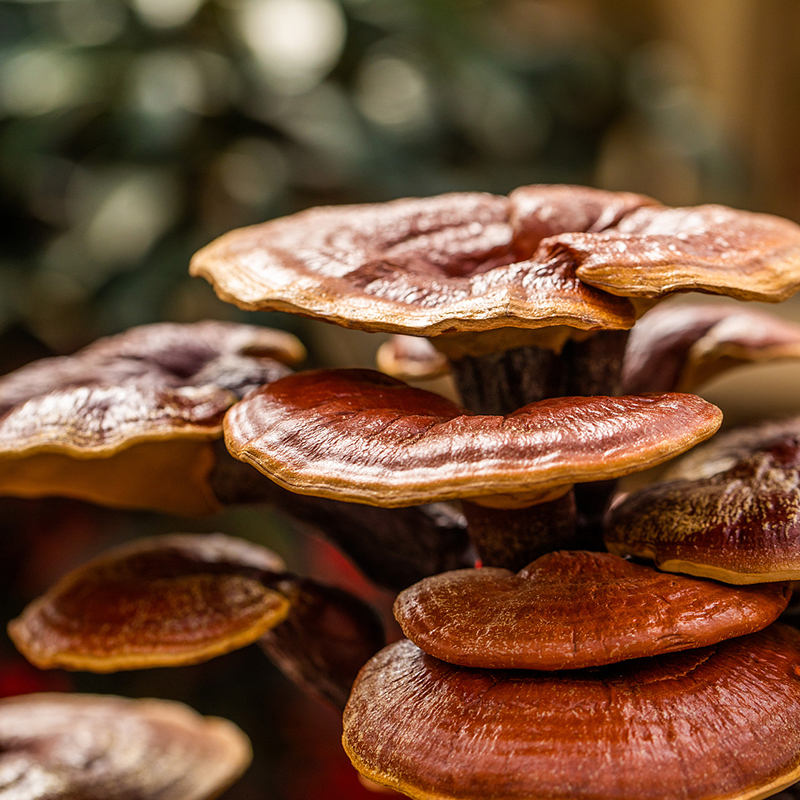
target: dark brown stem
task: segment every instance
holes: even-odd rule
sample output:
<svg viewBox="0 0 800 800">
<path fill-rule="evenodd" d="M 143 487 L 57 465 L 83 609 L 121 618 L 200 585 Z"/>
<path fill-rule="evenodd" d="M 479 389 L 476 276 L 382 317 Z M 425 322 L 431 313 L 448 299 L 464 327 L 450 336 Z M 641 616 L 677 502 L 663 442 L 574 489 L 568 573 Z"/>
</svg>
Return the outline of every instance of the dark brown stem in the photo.
<svg viewBox="0 0 800 800">
<path fill-rule="evenodd" d="M 466 356 L 452 362 L 453 376 L 465 407 L 476 413 L 497 415 L 509 413 L 527 404 L 552 397 L 571 396 L 616 395 L 620 389 L 622 364 L 628 331 L 601 331 L 582 341 L 568 341 L 558 354 L 549 349 L 529 346 L 477 356 Z"/>
<path fill-rule="evenodd" d="M 211 477 L 212 491 L 223 504 L 260 503 L 269 504 L 333 543 L 355 563 L 362 572 L 376 584 L 399 591 L 430 575 L 472 565 L 475 556 L 467 536 L 465 518 L 449 505 L 439 504 L 392 509 L 375 507 L 292 493 L 280 487 L 252 467 L 231 457 L 221 441 L 216 448 L 217 458 Z"/>
<path fill-rule="evenodd" d="M 502 567 L 516 572 L 540 556 L 552 551 L 564 549 L 581 549 L 582 545 L 576 525 L 575 494 L 571 491 L 555 500 L 521 509 L 504 509 L 488 508 L 462 500 L 462 508 L 467 519 L 469 533 L 484 566 Z"/>
</svg>

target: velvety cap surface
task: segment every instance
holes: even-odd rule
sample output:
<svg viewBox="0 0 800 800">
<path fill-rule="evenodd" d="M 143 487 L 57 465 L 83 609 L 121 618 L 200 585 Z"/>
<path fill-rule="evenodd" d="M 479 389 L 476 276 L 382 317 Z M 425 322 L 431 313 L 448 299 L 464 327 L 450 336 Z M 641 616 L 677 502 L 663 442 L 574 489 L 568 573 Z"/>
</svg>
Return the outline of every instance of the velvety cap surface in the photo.
<svg viewBox="0 0 800 800">
<path fill-rule="evenodd" d="M 666 474 L 664 481 L 648 486 L 628 496 L 611 511 L 605 535 L 606 544 L 612 552 L 652 558 L 661 569 L 703 576 L 738 584 L 800 579 L 800 422 L 793 420 L 729 433 Z"/>
<path fill-rule="evenodd" d="M 497 800 L 754 800 L 774 794 L 800 777 L 800 632 L 776 624 L 761 632 L 708 647 L 586 671 L 553 674 L 528 671 L 478 670 L 450 665 L 426 654 L 407 640 L 384 648 L 360 673 L 344 715 L 344 746 L 357 769 L 369 779 L 395 788 L 418 800 L 491 798 Z"/>
<path fill-rule="evenodd" d="M 718 408 L 694 396 L 673 394 L 625 397 L 586 397 L 558 398 L 534 403 L 506 416 L 476 416 L 438 395 L 413 388 L 380 373 L 364 370 L 333 370 L 302 373 L 276 382 L 252 394 L 228 412 L 225 423 L 226 444 L 234 456 L 257 467 L 275 481 L 294 491 L 377 505 L 411 505 L 452 498 L 547 491 L 577 482 L 601 480 L 627 474 L 667 460 L 713 434 L 722 420 Z"/>
<path fill-rule="evenodd" d="M 43 668 L 59 667 L 104 672 L 126 669 L 196 663 L 251 643 L 288 616 L 290 599 L 267 583 L 284 570 L 281 558 L 263 547 L 219 534 L 185 534 L 146 539 L 117 548 L 70 573 L 9 624 L 9 632 L 17 647 L 36 665 Z"/>
<path fill-rule="evenodd" d="M 450 663 L 483 668 L 552 670 L 584 668 L 704 646 L 760 630 L 773 622 L 786 607 L 790 594 L 788 583 L 736 588 L 710 581 L 665 574 L 606 553 L 558 551 L 541 557 L 516 574 L 504 569 L 488 568 L 462 570 L 429 577 L 400 593 L 393 610 L 406 636 L 429 654 Z"/>
<path fill-rule="evenodd" d="M 649 311 L 630 333 L 623 366 L 623 393 L 659 391 L 691 391 L 717 374 L 740 364 L 755 363 L 800 356 L 800 326 L 763 312 L 726 305 L 696 304 L 668 304 Z"/>
<path fill-rule="evenodd" d="M 251 749 L 247 738 L 234 724 L 217 718 L 203 717 L 182 704 L 158 700 L 131 700 L 115 697 L 68 694 L 36 694 L 0 699 L 0 793 L 15 800 L 203 800 L 214 797 L 236 780 L 251 762 Z"/>
<path fill-rule="evenodd" d="M 670 210 L 643 196 L 570 186 L 532 186 L 519 188 L 507 198 L 488 194 L 463 193 L 377 204 L 318 208 L 229 233 L 196 253 L 190 271 L 211 281 L 222 298 L 243 308 L 284 310 L 367 330 L 432 336 L 455 331 L 481 331 L 507 327 L 534 328 L 563 325 L 581 329 L 629 329 L 638 315 L 628 296 L 659 297 L 670 292 L 695 289 L 747 299 L 785 299 L 800 286 L 800 227 L 786 220 L 715 206 Z"/>
</svg>

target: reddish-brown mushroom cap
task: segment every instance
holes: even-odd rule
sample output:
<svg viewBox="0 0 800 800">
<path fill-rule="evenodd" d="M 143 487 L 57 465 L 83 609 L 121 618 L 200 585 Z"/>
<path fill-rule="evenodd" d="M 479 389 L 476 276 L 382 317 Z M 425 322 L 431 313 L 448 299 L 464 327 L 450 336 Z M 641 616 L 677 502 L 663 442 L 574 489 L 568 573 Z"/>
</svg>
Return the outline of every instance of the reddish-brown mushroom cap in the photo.
<svg viewBox="0 0 800 800">
<path fill-rule="evenodd" d="M 795 293 L 800 286 L 800 227 L 793 222 L 768 215 L 740 211 L 717 205 L 707 205 L 689 208 L 643 207 L 624 217 L 612 230 L 596 234 L 570 233 L 558 237 L 558 242 L 569 249 L 580 263 L 575 272 L 582 281 L 614 294 L 655 298 L 677 291 L 700 291 L 731 296 L 742 300 L 781 301 Z"/>
<path fill-rule="evenodd" d="M 714 582 L 665 574 L 606 553 L 558 551 L 541 557 L 516 574 L 504 569 L 487 568 L 455 571 L 427 578 L 399 594 L 393 611 L 406 636 L 427 653 L 450 663 L 482 668 L 554 670 L 583 668 L 710 645 L 729 638 L 755 632 L 772 623 L 787 606 L 790 594 L 789 584 L 735 588 Z"/>
<path fill-rule="evenodd" d="M 93 344 L 71 357 L 43 359 L 0 379 L 0 493 L 30 497 L 53 495 L 70 496 L 114 506 L 148 508 L 189 516 L 218 511 L 221 507 L 208 484 L 214 458 L 209 441 L 220 438 L 222 417 L 229 406 L 247 391 L 291 372 L 272 356 L 291 362 L 302 356 L 302 346 L 289 334 L 241 325 L 207 322 L 188 325 L 165 324 L 144 326 Z"/>
<path fill-rule="evenodd" d="M 17 800 L 132 800 L 205 800 L 216 796 L 236 780 L 249 765 L 252 755 L 248 739 L 234 724 L 214 717 L 203 717 L 182 704 L 160 700 L 132 700 L 116 697 L 67 694 L 34 694 L 0 699 L 0 792 Z"/>
<path fill-rule="evenodd" d="M 620 476 L 665 461 L 712 435 L 722 421 L 719 409 L 694 396 L 673 394 L 615 398 L 601 397 L 558 398 L 534 403 L 506 416 L 474 416 L 448 400 L 369 370 L 332 370 L 297 374 L 262 388 L 231 409 L 225 420 L 226 445 L 235 457 L 252 464 L 280 484 L 298 492 L 382 506 L 411 505 L 445 499 L 498 495 L 556 497 L 574 483 Z"/>
<path fill-rule="evenodd" d="M 196 663 L 250 644 L 287 617 L 291 600 L 264 580 L 265 575 L 273 579 L 284 569 L 282 559 L 265 548 L 223 535 L 186 535 L 147 538 L 115 549 L 67 575 L 9 625 L 9 635 L 28 659 L 41 668 L 59 667 L 99 672 Z"/>
<path fill-rule="evenodd" d="M 800 357 L 800 326 L 763 312 L 726 305 L 696 304 L 667 304 L 651 311 L 632 329 L 625 352 L 622 381 L 624 394 L 654 391 L 690 391 L 721 372 L 741 364 L 765 362 L 779 359 Z"/>
<path fill-rule="evenodd" d="M 633 325 L 639 309 L 627 297 L 660 297 L 669 292 L 695 289 L 747 299 L 785 299 L 800 286 L 800 227 L 784 220 L 715 206 L 670 210 L 643 196 L 570 186 L 533 186 L 517 189 L 509 198 L 477 193 L 448 194 L 424 199 L 406 199 L 380 204 L 318 208 L 229 233 L 195 254 L 190 271 L 209 279 L 222 298 L 243 308 L 283 310 L 366 330 L 432 336 L 455 332 L 481 332 L 511 328 L 627 329 Z"/>
<path fill-rule="evenodd" d="M 664 480 L 629 495 L 611 510 L 605 534 L 606 545 L 614 553 L 652 558 L 661 569 L 703 576 L 737 584 L 800 579 L 800 421 L 792 420 L 729 433 L 666 474 Z"/>
<path fill-rule="evenodd" d="M 492 671 L 453 666 L 429 656 L 407 640 L 384 648 L 360 673 L 344 715 L 344 747 L 357 769 L 365 776 L 420 800 L 590 800 L 665 800 L 755 800 L 769 796 L 800 778 L 800 633 L 776 624 L 761 632 L 708 647 L 586 671 L 553 674 L 528 671 Z"/>
</svg>

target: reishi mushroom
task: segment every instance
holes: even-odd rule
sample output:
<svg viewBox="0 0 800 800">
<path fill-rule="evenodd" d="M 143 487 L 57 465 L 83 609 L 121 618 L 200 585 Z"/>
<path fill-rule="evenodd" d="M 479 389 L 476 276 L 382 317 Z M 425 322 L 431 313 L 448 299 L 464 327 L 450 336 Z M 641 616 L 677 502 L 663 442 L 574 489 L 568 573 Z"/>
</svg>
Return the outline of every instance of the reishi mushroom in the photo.
<svg viewBox="0 0 800 800">
<path fill-rule="evenodd" d="M 578 669 L 705 646 L 763 629 L 777 618 L 786 607 L 790 594 L 788 583 L 738 587 L 659 572 L 606 553 L 558 551 L 544 555 L 517 573 L 494 568 L 460 570 L 429 577 L 400 593 L 393 611 L 406 636 L 430 655 L 453 664 L 480 668 L 545 670 Z"/>
<path fill-rule="evenodd" d="M 7 697 L 0 700 L 0 792 L 9 798 L 61 800 L 132 800 L 205 800 L 215 797 L 243 774 L 253 757 L 248 739 L 235 725 L 219 718 L 203 717 L 180 703 L 157 700 L 132 700 L 119 697 L 53 693 Z"/>
<path fill-rule="evenodd" d="M 288 574 L 280 557 L 262 546 L 221 534 L 176 534 L 138 540 L 114 549 L 68 574 L 8 625 L 9 635 L 26 657 L 40 668 L 62 668 L 103 672 L 198 663 L 262 639 L 263 649 L 293 681 L 342 708 L 358 670 L 385 642 L 382 624 L 370 607 L 348 593 Z"/>
</svg>

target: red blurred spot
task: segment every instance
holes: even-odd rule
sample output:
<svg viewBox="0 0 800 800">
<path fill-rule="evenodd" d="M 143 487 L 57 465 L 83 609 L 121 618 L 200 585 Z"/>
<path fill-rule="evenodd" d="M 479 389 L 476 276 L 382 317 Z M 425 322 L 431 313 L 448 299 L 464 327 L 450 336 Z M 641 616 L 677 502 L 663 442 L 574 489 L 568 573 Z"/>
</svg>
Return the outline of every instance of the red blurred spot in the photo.
<svg viewBox="0 0 800 800">
<path fill-rule="evenodd" d="M 0 663 L 0 697 L 4 697 L 41 692 L 62 692 L 71 690 L 70 682 L 65 675 L 58 673 L 43 673 L 24 662 Z"/>
<path fill-rule="evenodd" d="M 474 568 L 479 569 L 483 567 L 483 563 L 481 559 L 477 559 L 474 563 Z"/>
</svg>

